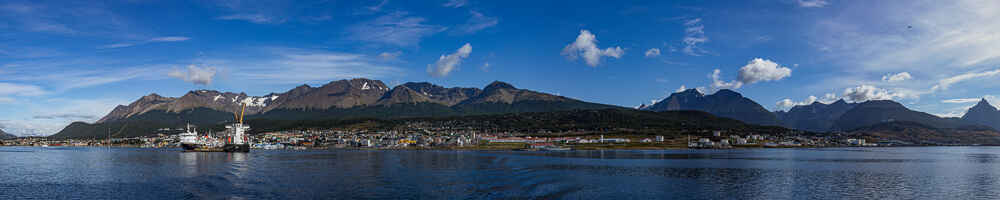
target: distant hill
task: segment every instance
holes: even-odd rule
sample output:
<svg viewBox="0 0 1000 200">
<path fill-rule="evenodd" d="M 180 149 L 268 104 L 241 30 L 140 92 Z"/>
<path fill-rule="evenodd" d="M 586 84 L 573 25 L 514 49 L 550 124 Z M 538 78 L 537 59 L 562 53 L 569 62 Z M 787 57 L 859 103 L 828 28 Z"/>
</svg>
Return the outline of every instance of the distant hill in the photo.
<svg viewBox="0 0 1000 200">
<path fill-rule="evenodd" d="M 1000 112 L 985 99 L 983 99 L 974 106 L 970 108 L 962 118 L 962 120 L 968 123 L 975 124 L 984 125 L 992 127 L 996 129 L 1000 130 Z"/>
<path fill-rule="evenodd" d="M 749 98 L 745 98 L 740 94 L 734 91 L 726 89 L 721 90 L 711 95 L 705 95 L 694 89 L 690 89 L 680 92 L 671 94 L 669 97 L 650 106 L 644 106 L 640 109 L 652 111 L 665 111 L 694 110 L 707 112 L 722 117 L 731 118 L 752 124 L 765 125 L 779 125 L 777 116 Z"/>
<path fill-rule="evenodd" d="M 2 130 L 0 130 L 0 139 L 6 139 L 15 138 L 18 136 L 10 134 L 5 132 Z"/>
<path fill-rule="evenodd" d="M 807 105 L 801 105 L 793 107 L 788 112 L 782 111 L 775 112 L 781 124 L 785 127 L 816 132 L 823 132 L 830 131 L 834 124 L 842 115 L 855 107 L 859 103 L 848 103 L 842 99 L 830 104 L 825 104 L 817 102 Z"/>
<path fill-rule="evenodd" d="M 880 123 L 850 131 L 853 134 L 876 137 L 883 140 L 894 140 L 907 142 L 920 145 L 969 145 L 973 144 L 992 145 L 1000 145 L 1000 133 L 989 127 L 983 126 L 965 126 L 954 128 L 940 128 L 915 122 L 905 121 Z"/>
<path fill-rule="evenodd" d="M 482 89 L 472 88 L 446 88 L 428 83 L 406 83 L 390 89 L 379 80 L 359 79 L 332 81 L 320 87 L 300 86 L 283 93 L 274 93 L 258 97 L 237 93 L 203 90 L 191 91 L 181 97 L 163 97 L 156 94 L 147 95 L 128 105 L 118 106 L 107 115 L 93 124 L 79 122 L 71 124 L 51 137 L 58 138 L 105 138 L 109 131 L 114 137 L 150 135 L 162 128 L 177 128 L 189 123 L 204 127 L 213 127 L 232 122 L 233 116 L 241 111 L 241 104 L 246 104 L 246 120 L 326 120 L 360 118 L 376 118 L 380 119 L 480 115 L 511 113 L 620 108 L 615 106 L 586 102 L 565 97 L 517 88 L 507 83 L 496 81 Z"/>
<path fill-rule="evenodd" d="M 914 111 L 907 108 L 901 104 L 890 100 L 873 100 L 861 103 L 856 106 L 839 117 L 833 124 L 832 130 L 837 130 L 846 131 L 888 122 L 914 122 L 936 128 L 957 128 L 970 125 L 956 118 L 943 118 L 923 112 Z"/>
</svg>

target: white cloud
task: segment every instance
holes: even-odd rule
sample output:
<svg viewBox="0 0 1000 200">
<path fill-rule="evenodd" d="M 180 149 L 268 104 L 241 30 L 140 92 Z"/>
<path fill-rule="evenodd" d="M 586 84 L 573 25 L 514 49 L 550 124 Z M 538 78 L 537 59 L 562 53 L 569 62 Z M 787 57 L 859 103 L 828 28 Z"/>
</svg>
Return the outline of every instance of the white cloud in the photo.
<svg viewBox="0 0 1000 200">
<path fill-rule="evenodd" d="M 655 57 L 660 55 L 661 54 L 660 49 L 656 48 L 650 48 L 652 49 L 648 49 L 645 53 L 645 56 L 648 57 Z"/>
<path fill-rule="evenodd" d="M 71 113 L 64 113 L 62 114 L 38 115 L 33 116 L 32 118 L 35 119 L 57 119 L 78 120 L 84 120 L 99 119 L 100 117 L 96 115 L 75 114 Z"/>
<path fill-rule="evenodd" d="M 617 46 L 613 48 L 610 47 L 603 50 L 597 47 L 597 43 L 596 36 L 587 30 L 581 30 L 580 33 L 574 42 L 566 46 L 563 50 L 561 54 L 572 60 L 582 56 L 586 64 L 592 67 L 595 67 L 600 64 L 601 58 L 606 56 L 608 57 L 619 58 L 624 54 L 624 50 Z"/>
<path fill-rule="evenodd" d="M 14 103 L 20 108 L 29 115 L 23 117 L 3 120 L 0 120 L 0 127 L 4 127 L 4 131 L 18 135 L 26 136 L 29 135 L 44 136 L 56 133 L 70 123 L 77 121 L 81 121 L 90 123 L 94 122 L 118 105 L 126 104 L 131 100 L 125 99 L 111 98 L 89 99 L 67 98 L 53 98 L 34 101 L 22 101 Z"/>
<path fill-rule="evenodd" d="M 783 79 L 791 75 L 791 69 L 779 66 L 776 62 L 760 58 L 756 58 L 749 61 L 748 64 L 740 68 L 736 80 L 730 81 L 725 81 L 721 79 L 721 70 L 715 69 L 709 76 L 712 81 L 710 88 L 713 92 L 720 89 L 738 89 L 745 85 L 752 84 L 764 81 L 775 81 Z"/>
<path fill-rule="evenodd" d="M 824 7 L 828 5 L 830 3 L 825 0 L 797 0 L 798 5 L 801 7 L 815 8 Z"/>
<path fill-rule="evenodd" d="M 477 32 L 481 30 L 495 26 L 499 23 L 499 19 L 495 17 L 486 16 L 479 12 L 475 11 L 470 11 L 471 16 L 466 23 L 458 27 L 458 31 L 463 34 L 469 34 Z"/>
<path fill-rule="evenodd" d="M 714 91 L 722 89 L 737 89 L 743 86 L 743 82 L 738 81 L 736 80 L 728 82 L 724 81 L 723 82 L 720 78 L 721 70 L 717 69 L 715 69 L 712 74 L 710 74 L 712 81 L 711 87 L 712 91 Z"/>
<path fill-rule="evenodd" d="M 189 37 L 175 36 L 168 36 L 166 37 L 158 37 L 150 39 L 151 42 L 173 42 L 186 41 L 190 39 Z"/>
<path fill-rule="evenodd" d="M 994 22 L 1000 17 L 1000 1 L 963 0 L 947 1 L 918 0 L 906 2 L 888 2 L 874 6 L 869 2 L 845 1 L 842 9 L 813 22 L 814 29 L 806 33 L 806 37 L 810 38 L 817 49 L 825 49 L 829 52 L 823 54 L 836 63 L 845 67 L 839 69 L 850 72 L 881 72 L 906 70 L 911 73 L 932 75 L 943 74 L 958 69 L 962 70 L 975 69 L 1000 63 L 1000 51 L 995 50 L 1000 44 L 1000 37 L 996 37 L 996 33 L 1000 31 L 1000 24 Z"/>
<path fill-rule="evenodd" d="M 40 87 L 34 85 L 30 85 L 13 83 L 8 83 L 0 82 L 0 96 L 14 95 L 19 96 L 36 96 L 48 93 Z"/>
<path fill-rule="evenodd" d="M 844 91 L 842 96 L 847 100 L 853 102 L 862 102 L 872 100 L 894 100 L 912 98 L 917 98 L 919 94 L 904 90 L 892 90 L 884 89 L 869 85 L 862 85 L 852 88 L 846 88 Z"/>
<path fill-rule="evenodd" d="M 685 30 L 685 35 L 682 41 L 684 45 L 683 52 L 689 55 L 695 56 L 699 56 L 708 52 L 698 46 L 701 44 L 709 41 L 709 37 L 705 36 L 704 29 L 704 25 L 701 23 L 702 19 L 700 18 L 695 18 L 684 22 Z"/>
<path fill-rule="evenodd" d="M 394 12 L 376 18 L 372 20 L 353 25 L 346 29 L 351 39 L 369 42 L 373 42 L 401 46 L 410 46 L 418 44 L 422 38 L 444 31 L 445 27 L 423 24 L 426 20 L 421 17 L 411 17 L 405 12 Z"/>
<path fill-rule="evenodd" d="M 824 95 L 824 96 L 820 101 L 824 103 L 832 103 L 842 98 L 836 95 L 838 94 L 832 93 L 828 93 Z"/>
<path fill-rule="evenodd" d="M 366 57 L 365 55 L 310 49 L 271 47 L 260 48 L 264 54 L 257 55 L 252 51 L 239 53 L 253 55 L 256 59 L 245 59 L 243 55 L 236 55 L 232 58 L 219 60 L 208 63 L 214 66 L 239 66 L 239 70 L 233 72 L 234 78 L 240 80 L 245 80 L 258 84 L 285 84 L 326 83 L 332 80 L 356 78 L 370 78 L 375 79 L 402 75 L 406 72 L 399 68 L 379 62 L 377 57 Z"/>
<path fill-rule="evenodd" d="M 907 80 L 912 79 L 912 76 L 907 72 L 900 72 L 902 73 L 892 74 L 888 74 L 883 76 L 882 79 L 883 81 L 892 82 L 898 82 Z"/>
<path fill-rule="evenodd" d="M 278 24 L 286 22 L 284 19 L 276 18 L 271 16 L 260 14 L 234 14 L 232 15 L 221 16 L 216 19 L 225 20 L 234 20 L 245 21 L 258 24 Z"/>
<path fill-rule="evenodd" d="M 1000 68 L 995 70 L 982 72 L 971 72 L 954 76 L 940 80 L 938 83 L 931 88 L 931 91 L 937 91 L 940 89 L 948 89 L 951 85 L 968 80 L 977 78 L 992 77 L 1000 74 Z"/>
<path fill-rule="evenodd" d="M 776 81 L 791 76 L 791 68 L 783 67 L 772 61 L 759 58 L 755 58 L 739 70 L 737 80 L 745 84 L 751 84 L 763 81 Z"/>
<path fill-rule="evenodd" d="M 14 62 L 7 64 L 3 73 L 0 77 L 0 81 L 31 83 L 49 89 L 48 93 L 60 93 L 78 88 L 83 88 L 112 83 L 138 78 L 155 79 L 162 79 L 165 72 L 166 66 L 156 65 L 150 65 L 128 66 L 115 59 L 66 58 L 51 60 L 30 60 Z M 106 66 L 117 66 L 115 67 L 104 67 Z"/>
<path fill-rule="evenodd" d="M 968 110 L 968 109 L 972 107 L 959 107 L 961 108 L 953 109 L 952 111 L 945 113 L 932 113 L 935 115 L 942 118 L 959 118 L 965 115 L 965 114 Z"/>
<path fill-rule="evenodd" d="M 118 43 L 100 46 L 98 49 L 106 49 L 121 48 L 134 46 L 139 45 L 156 42 L 178 42 L 190 40 L 190 37 L 174 36 L 169 36 L 167 37 L 157 37 L 149 39 L 150 40 L 128 43 L 129 42 L 123 43 Z"/>
<path fill-rule="evenodd" d="M 379 58 L 383 60 L 395 60 L 403 53 L 400 51 L 397 51 L 393 52 L 383 52 L 378 55 Z"/>
<path fill-rule="evenodd" d="M 121 48 L 134 46 L 137 44 L 129 43 L 117 43 L 113 44 L 105 45 L 98 47 L 98 49 L 104 49 Z"/>
<path fill-rule="evenodd" d="M 388 0 L 382 0 L 377 4 L 373 6 L 367 7 L 365 7 L 371 11 L 376 12 L 381 10 L 383 6 L 385 6 L 388 2 Z"/>
<path fill-rule="evenodd" d="M 803 100 L 804 101 L 797 102 L 787 98 L 779 101 L 776 104 L 778 110 L 785 110 L 793 108 L 794 106 L 805 105 L 809 105 L 813 103 L 818 101 L 818 98 L 815 96 L 809 96 L 809 97 Z"/>
<path fill-rule="evenodd" d="M 455 52 L 456 53 L 446 55 L 442 55 L 439 59 L 435 64 L 429 64 L 427 68 L 427 72 L 432 76 L 437 77 L 443 77 L 448 75 L 460 65 L 463 59 L 467 58 L 471 53 L 472 49 L 470 44 L 466 43 Z"/>
<path fill-rule="evenodd" d="M 201 85 L 210 85 L 217 72 L 216 67 L 200 67 L 193 65 L 188 65 L 186 71 L 178 69 L 168 72 L 168 76 L 180 79 L 194 84 Z"/>
<path fill-rule="evenodd" d="M 959 104 L 962 103 L 973 103 L 978 102 L 982 99 L 978 98 L 961 98 L 959 99 L 949 99 L 943 100 L 940 102 L 945 103 Z"/>
<path fill-rule="evenodd" d="M 78 2 L 12 1 L 1 1 L 0 6 L 0 28 L 4 28 L 4 34 L 17 31 L 30 32 L 40 32 L 76 36 L 94 36 L 104 38 L 130 37 L 143 32 L 131 29 L 136 27 L 128 18 L 115 14 L 108 3 Z"/>
<path fill-rule="evenodd" d="M 675 93 L 682 92 L 688 89 L 686 87 L 685 85 L 681 85 L 676 91 L 675 89 Z"/>
<path fill-rule="evenodd" d="M 446 7 L 457 8 L 465 6 L 467 4 L 467 0 L 447 0 L 449 1 L 442 5 L 442 6 Z"/>
<path fill-rule="evenodd" d="M 480 68 L 483 72 L 489 72 L 491 68 L 491 66 L 489 62 L 485 62 Z"/>
</svg>

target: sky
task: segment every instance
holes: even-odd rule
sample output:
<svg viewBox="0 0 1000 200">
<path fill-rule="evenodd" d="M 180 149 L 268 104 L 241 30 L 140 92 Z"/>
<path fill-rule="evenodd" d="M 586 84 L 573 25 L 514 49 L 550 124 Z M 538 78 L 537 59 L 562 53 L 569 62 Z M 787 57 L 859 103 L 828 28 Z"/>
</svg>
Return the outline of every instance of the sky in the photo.
<svg viewBox="0 0 1000 200">
<path fill-rule="evenodd" d="M 149 93 L 178 97 L 191 90 L 206 89 L 261 95 L 284 92 L 304 83 L 315 87 L 340 79 L 365 78 L 381 80 L 392 87 L 407 82 L 429 82 L 447 87 L 482 87 L 498 79 L 519 87 L 593 102 L 630 107 L 654 103 L 681 89 L 697 89 L 707 94 L 730 88 L 774 111 L 819 101 L 828 103 L 842 98 L 853 103 L 876 99 L 893 99 L 912 109 L 946 117 L 960 116 L 983 97 L 995 103 L 1000 93 L 1000 22 L 1000 1 L 948 1 L 920 0 L 890 1 L 784 0 L 772 1 L 518 1 L 439 0 L 419 1 L 384 0 L 352 1 L 174 1 L 140 0 L 114 1 L 7 1 L 0 2 L 0 129 L 19 135 L 50 135 L 74 121 L 94 122 L 118 105 L 127 104 Z"/>
</svg>

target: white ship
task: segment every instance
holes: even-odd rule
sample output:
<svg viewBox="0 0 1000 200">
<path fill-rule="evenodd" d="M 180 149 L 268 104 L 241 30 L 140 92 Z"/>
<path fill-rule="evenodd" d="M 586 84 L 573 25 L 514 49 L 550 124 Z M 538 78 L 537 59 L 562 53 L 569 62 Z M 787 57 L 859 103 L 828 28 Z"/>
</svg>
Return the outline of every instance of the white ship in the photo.
<svg viewBox="0 0 1000 200">
<path fill-rule="evenodd" d="M 192 131 L 191 126 L 187 124 L 187 129 L 185 133 L 180 133 L 181 146 L 184 150 L 188 150 L 188 151 L 196 149 L 201 147 L 205 145 L 204 141 L 199 140 L 199 136 L 197 132 L 198 131 Z"/>
</svg>

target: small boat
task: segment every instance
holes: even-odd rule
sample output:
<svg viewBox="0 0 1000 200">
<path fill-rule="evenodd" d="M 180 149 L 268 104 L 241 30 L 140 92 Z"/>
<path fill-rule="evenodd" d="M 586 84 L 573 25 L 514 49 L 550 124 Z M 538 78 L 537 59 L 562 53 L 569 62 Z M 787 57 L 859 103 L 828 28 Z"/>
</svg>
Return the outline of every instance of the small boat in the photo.
<svg viewBox="0 0 1000 200">
<path fill-rule="evenodd" d="M 546 147 L 548 148 L 543 148 L 540 150 L 547 151 L 569 151 L 573 149 L 566 147 Z"/>
</svg>

